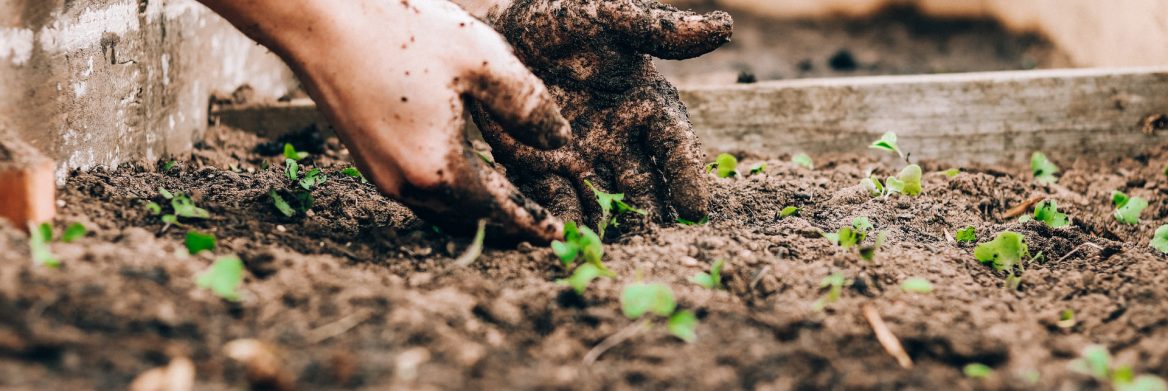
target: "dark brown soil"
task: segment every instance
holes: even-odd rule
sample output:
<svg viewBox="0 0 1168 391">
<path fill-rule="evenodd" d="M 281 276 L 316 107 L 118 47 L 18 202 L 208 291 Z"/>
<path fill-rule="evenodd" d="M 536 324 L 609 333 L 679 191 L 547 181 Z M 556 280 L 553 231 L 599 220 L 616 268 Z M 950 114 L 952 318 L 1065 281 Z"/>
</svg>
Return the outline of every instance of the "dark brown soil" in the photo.
<svg viewBox="0 0 1168 391">
<path fill-rule="evenodd" d="M 671 81 L 680 85 L 714 85 L 738 82 L 805 78 L 919 74 L 1013 70 L 1072 66 L 1067 56 L 1042 37 L 1030 34 L 1019 35 L 1008 32 L 997 21 L 978 19 L 940 19 L 923 16 L 913 7 L 892 7 L 872 17 L 860 19 L 835 18 L 820 20 L 793 20 L 765 18 L 750 13 L 730 11 L 735 21 L 733 41 L 718 50 L 696 59 L 683 61 L 657 61 L 657 66 Z"/>
<path fill-rule="evenodd" d="M 236 389 L 246 384 L 243 369 L 224 355 L 223 345 L 238 338 L 255 338 L 272 345 L 301 389 L 544 389 L 702 388 L 707 389 L 936 389 L 1091 389 L 1100 385 L 1065 368 L 1087 344 L 1102 343 L 1138 373 L 1168 374 L 1168 263 L 1147 245 L 1154 229 L 1168 220 L 1168 210 L 1160 201 L 1168 191 L 1162 168 L 1168 160 L 1168 148 L 1114 162 L 1052 155 L 1065 171 L 1057 186 L 1034 185 L 1024 167 L 967 167 L 956 179 L 929 173 L 922 197 L 868 198 L 855 185 L 869 168 L 887 174 L 900 166 L 865 150 L 845 157 L 819 156 L 816 170 L 796 168 L 783 156 L 770 157 L 768 174 L 735 179 L 708 179 L 713 196 L 711 222 L 703 226 L 674 226 L 627 233 L 606 246 L 606 262 L 622 278 L 598 281 L 581 297 L 554 282 L 566 274 L 549 249 L 522 244 L 516 249 L 489 249 L 470 268 L 451 265 L 469 241 L 439 233 L 357 180 L 339 175 L 345 154 L 332 139 L 309 160 L 331 176 L 317 192 L 313 216 L 284 219 L 265 196 L 269 187 L 281 185 L 282 158 L 250 152 L 259 140 L 238 132 L 215 128 L 197 151 L 167 172 L 132 165 L 71 175 L 62 193 L 57 228 L 81 220 L 94 232 L 73 244 L 53 244 L 61 269 L 33 266 L 24 234 L 8 225 L 0 226 L 0 389 L 123 389 L 139 374 L 179 356 L 191 357 L 197 368 L 197 389 Z M 214 216 L 189 227 L 217 234 L 221 241 L 215 255 L 238 254 L 248 267 L 242 303 L 228 303 L 195 286 L 194 277 L 212 263 L 212 255 L 188 256 L 182 242 L 186 229 L 164 226 L 142 206 L 158 197 L 157 186 L 190 194 Z M 612 348 L 590 366 L 581 359 L 593 346 L 633 324 L 619 312 L 619 292 L 636 275 L 671 285 L 683 307 L 699 314 L 698 341 L 687 345 L 656 327 Z M 1004 276 L 973 260 L 971 246 L 951 243 L 946 234 L 971 224 L 983 240 L 1004 229 L 1024 233 L 1034 253 L 1041 251 L 1047 260 L 1028 266 L 1019 291 L 1004 289 Z M 890 240 L 872 264 L 823 240 L 819 231 L 836 229 L 859 215 L 868 217 Z M 1052 197 L 1073 219 L 1073 227 L 1052 230 L 1041 223 L 1001 222 L 1002 211 L 1040 193 Z M 916 364 L 904 370 L 881 347 L 861 313 L 863 305 L 876 308 Z M 1139 226 L 1123 226 L 1113 220 L 1107 196 L 1116 188 L 1152 200 Z M 856 281 L 828 311 L 814 311 L 821 278 L 838 271 Z M 686 281 L 718 258 L 727 260 L 727 290 L 709 291 Z M 936 288 L 932 294 L 903 293 L 898 285 L 909 276 L 928 278 Z M 992 366 L 996 374 L 985 380 L 966 379 L 961 367 L 974 361 Z M 1055 325 L 1061 310 L 1074 309 L 1079 324 L 1067 330 Z M 788 204 L 803 208 L 798 216 L 778 220 L 776 213 Z M 950 166 L 924 162 L 926 173 Z"/>
</svg>

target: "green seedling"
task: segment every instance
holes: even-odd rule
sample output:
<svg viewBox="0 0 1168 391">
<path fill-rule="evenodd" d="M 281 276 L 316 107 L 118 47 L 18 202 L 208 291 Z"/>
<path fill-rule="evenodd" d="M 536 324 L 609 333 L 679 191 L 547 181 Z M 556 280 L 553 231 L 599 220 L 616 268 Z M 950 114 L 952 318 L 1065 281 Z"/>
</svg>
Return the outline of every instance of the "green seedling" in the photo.
<svg viewBox="0 0 1168 391">
<path fill-rule="evenodd" d="M 866 261 L 873 261 L 875 258 L 877 253 L 887 240 L 887 235 L 886 231 L 882 231 L 877 234 L 874 244 L 859 247 L 858 253 L 861 258 Z"/>
<path fill-rule="evenodd" d="M 1057 326 L 1063 329 L 1069 329 L 1074 327 L 1077 323 L 1075 316 L 1074 311 L 1069 309 L 1065 309 L 1060 312 L 1059 319 Z"/>
<path fill-rule="evenodd" d="M 689 226 L 704 225 L 709 222 L 709 217 L 707 216 L 698 221 L 693 221 L 682 218 L 678 218 L 677 221 L 680 224 Z"/>
<path fill-rule="evenodd" d="M 805 153 L 798 153 L 794 155 L 793 154 L 791 162 L 796 165 L 809 169 L 809 170 L 814 169 L 814 165 L 813 161 L 811 157 Z"/>
<path fill-rule="evenodd" d="M 622 312 L 627 318 L 635 320 L 649 314 L 655 314 L 662 317 L 667 317 L 667 332 L 688 343 L 697 339 L 695 330 L 698 323 L 696 316 L 690 311 L 676 311 L 677 307 L 673 292 L 667 285 L 656 283 L 642 283 L 638 282 L 625 287 L 621 296 L 621 304 Z"/>
<path fill-rule="evenodd" d="M 146 207 L 151 214 L 156 215 L 162 214 L 161 219 L 167 226 L 172 225 L 180 225 L 179 217 L 190 219 L 208 219 L 210 215 L 208 211 L 195 205 L 193 201 L 190 197 L 182 193 L 174 193 L 160 186 L 158 189 L 160 195 L 165 199 L 169 200 L 172 212 L 168 214 L 163 214 L 163 206 L 153 202 L 148 203 Z"/>
<path fill-rule="evenodd" d="M 290 159 L 296 161 L 302 160 L 308 157 L 310 155 L 306 152 L 298 152 L 293 145 L 289 143 L 284 143 L 283 154 L 286 159 Z"/>
<path fill-rule="evenodd" d="M 792 216 L 798 214 L 800 210 L 798 207 L 792 206 L 787 206 L 779 212 L 778 216 L 780 219 Z"/>
<path fill-rule="evenodd" d="M 52 226 L 47 223 L 37 225 L 29 223 L 29 243 L 30 251 L 34 264 L 51 268 L 56 268 L 60 267 L 60 261 L 51 251 L 50 244 L 53 239 L 53 233 Z"/>
<path fill-rule="evenodd" d="M 832 233 L 824 233 L 825 238 L 837 245 L 845 249 L 851 248 L 863 242 L 867 238 L 868 231 L 872 229 L 872 225 L 867 218 L 862 216 L 854 219 L 850 227 L 842 227 L 839 231 Z"/>
<path fill-rule="evenodd" d="M 950 178 L 954 178 L 958 176 L 961 172 L 961 170 L 957 168 L 953 168 L 940 172 L 945 176 Z"/>
<path fill-rule="evenodd" d="M 202 251 L 212 251 L 216 246 L 216 239 L 214 235 L 201 233 L 196 231 L 188 231 L 185 240 L 185 244 L 190 254 L 195 255 Z"/>
<path fill-rule="evenodd" d="M 995 271 L 1006 271 L 1012 274 L 1015 266 L 1021 266 L 1022 261 L 1030 256 L 1026 245 L 1024 236 L 1016 232 L 1004 231 L 996 235 L 994 240 L 980 244 L 974 249 L 974 255 L 977 260 L 984 264 L 991 264 Z"/>
<path fill-rule="evenodd" d="M 1168 254 L 1168 225 L 1161 225 L 1155 232 L 1153 238 L 1150 242 L 1150 246 L 1160 252 L 1164 254 Z"/>
<path fill-rule="evenodd" d="M 698 285 L 708 289 L 723 289 L 722 276 L 722 270 L 725 264 L 724 260 L 719 259 L 713 263 L 709 272 L 700 272 L 694 275 L 690 279 L 690 281 Z"/>
<path fill-rule="evenodd" d="M 975 227 L 971 226 L 966 227 L 955 232 L 955 238 L 958 243 L 976 242 L 977 240 L 976 231 Z"/>
<path fill-rule="evenodd" d="M 828 289 L 824 296 L 816 301 L 813 308 L 817 311 L 822 311 L 836 302 L 842 297 L 843 287 L 853 285 L 853 280 L 846 278 L 842 272 L 836 272 L 820 281 L 820 289 Z"/>
<path fill-rule="evenodd" d="M 600 236 L 586 226 L 579 226 L 574 222 L 567 222 L 564 227 L 565 241 L 552 241 L 551 248 L 565 267 L 571 267 L 578 259 L 582 259 L 587 264 L 591 264 L 598 268 L 604 275 L 615 277 L 615 274 L 608 270 L 602 261 L 603 255 L 603 245 Z"/>
<path fill-rule="evenodd" d="M 1057 203 L 1053 200 L 1047 200 L 1039 203 L 1035 206 L 1035 210 L 1033 215 L 1033 219 L 1045 223 L 1052 228 L 1057 228 L 1064 227 L 1069 225 L 1069 219 L 1066 214 L 1058 212 L 1057 207 Z"/>
<path fill-rule="evenodd" d="M 922 176 L 922 169 L 917 164 L 910 164 L 903 169 L 896 177 L 889 177 L 886 181 L 885 187 L 888 193 L 901 193 L 910 196 L 916 196 L 920 194 L 922 190 L 921 180 Z"/>
<path fill-rule="evenodd" d="M 173 160 L 172 160 L 165 162 L 162 168 L 162 172 L 167 172 L 171 170 L 175 167 L 177 161 Z"/>
<path fill-rule="evenodd" d="M 1140 197 L 1128 197 L 1125 193 L 1118 191 L 1114 191 L 1112 195 L 1112 202 L 1116 209 L 1114 216 L 1118 222 L 1133 225 L 1138 224 L 1140 215 L 1144 209 L 1148 206 L 1148 202 L 1144 199 Z"/>
<path fill-rule="evenodd" d="M 317 186 L 327 181 L 327 176 L 322 173 L 319 169 L 314 168 L 305 174 L 298 182 L 299 186 L 306 191 L 310 191 Z"/>
<path fill-rule="evenodd" d="M 619 226 L 619 217 L 627 213 L 635 213 L 643 216 L 647 214 L 644 210 L 638 209 L 624 202 L 624 194 L 619 193 L 613 194 L 600 191 L 594 187 L 592 183 L 586 180 L 585 183 L 593 192 L 601 208 L 602 214 L 598 227 L 599 236 L 603 238 L 608 226 Z"/>
<path fill-rule="evenodd" d="M 74 223 L 69 225 L 61 236 L 60 240 L 65 243 L 70 243 L 87 235 L 88 231 L 84 225 L 80 223 Z"/>
<path fill-rule="evenodd" d="M 872 149 L 876 149 L 888 151 L 896 154 L 903 159 L 904 155 L 898 147 L 896 134 L 892 132 L 888 132 L 883 134 L 881 138 L 873 143 L 870 147 Z"/>
<path fill-rule="evenodd" d="M 296 160 L 292 159 L 286 159 L 285 164 L 285 174 L 289 181 L 297 181 L 299 178 L 300 167 Z"/>
<path fill-rule="evenodd" d="M 353 167 L 349 167 L 341 170 L 341 174 L 351 177 L 360 179 L 361 183 L 368 183 L 368 180 L 364 176 L 357 168 Z"/>
<path fill-rule="evenodd" d="M 1090 345 L 1083 350 L 1081 357 L 1068 363 L 1068 369 L 1075 372 L 1090 376 L 1101 382 L 1110 382 L 1114 390 L 1121 391 L 1168 391 L 1168 383 L 1158 376 L 1146 374 L 1136 376 L 1130 366 L 1124 365 L 1115 365 L 1112 361 L 1112 357 L 1106 347 L 1099 345 Z"/>
<path fill-rule="evenodd" d="M 971 363 L 963 366 L 963 372 L 966 377 L 974 379 L 983 379 L 987 378 L 993 374 L 993 369 L 985 364 L 977 363 Z"/>
<path fill-rule="evenodd" d="M 146 208 L 148 212 L 152 215 L 159 215 L 162 213 L 162 209 L 161 205 L 155 202 L 150 202 L 146 204 Z"/>
<path fill-rule="evenodd" d="M 586 263 L 580 265 L 576 268 L 571 276 L 565 279 L 561 279 L 557 281 L 558 284 L 572 287 L 576 293 L 582 295 L 593 280 L 602 276 L 606 276 L 603 270 L 591 263 Z"/>
<path fill-rule="evenodd" d="M 1036 181 L 1041 184 L 1051 184 L 1056 183 L 1059 179 L 1054 175 L 1060 171 L 1058 167 L 1054 164 L 1041 152 L 1033 152 L 1031 159 L 1031 163 L 1032 173 Z"/>
<path fill-rule="evenodd" d="M 716 170 L 716 176 L 719 178 L 727 178 L 739 175 L 738 174 L 737 168 L 738 162 L 736 157 L 730 154 L 722 153 L 716 157 L 715 162 L 711 163 L 706 166 L 706 171 L 709 172 Z"/>
<path fill-rule="evenodd" d="M 667 329 L 669 333 L 682 340 L 688 343 L 694 342 L 697 338 L 696 329 L 698 322 L 697 318 L 692 311 L 682 310 L 676 312 L 670 316 L 667 322 Z"/>
<path fill-rule="evenodd" d="M 454 261 L 454 264 L 461 267 L 467 267 L 474 263 L 481 255 L 484 247 L 487 222 L 487 219 L 480 219 L 477 224 L 476 233 L 470 245 L 466 251 Z"/>
<path fill-rule="evenodd" d="M 870 176 L 870 177 L 862 179 L 859 185 L 866 190 L 871 197 L 878 197 L 886 194 L 886 189 L 879 178 L 874 175 Z"/>
<path fill-rule="evenodd" d="M 933 285 L 927 279 L 916 277 L 904 279 L 901 285 L 901 289 L 906 292 L 913 293 L 927 294 L 933 292 Z"/>
<path fill-rule="evenodd" d="M 159 187 L 158 190 L 160 195 L 165 199 L 170 200 L 174 198 L 174 194 L 172 193 L 168 190 L 162 187 Z"/>
<path fill-rule="evenodd" d="M 296 210 L 274 189 L 270 189 L 269 196 L 277 210 L 286 217 L 291 217 L 296 214 Z"/>
<path fill-rule="evenodd" d="M 760 174 L 765 172 L 767 168 L 767 162 L 764 162 L 753 165 L 750 170 L 750 175 L 755 175 Z"/>
<path fill-rule="evenodd" d="M 211 267 L 196 277 L 196 283 L 198 287 L 209 290 L 218 296 L 226 300 L 236 302 L 240 300 L 240 296 L 238 289 L 243 280 L 243 274 L 244 266 L 242 261 L 236 256 L 227 256 L 217 259 Z"/>
</svg>

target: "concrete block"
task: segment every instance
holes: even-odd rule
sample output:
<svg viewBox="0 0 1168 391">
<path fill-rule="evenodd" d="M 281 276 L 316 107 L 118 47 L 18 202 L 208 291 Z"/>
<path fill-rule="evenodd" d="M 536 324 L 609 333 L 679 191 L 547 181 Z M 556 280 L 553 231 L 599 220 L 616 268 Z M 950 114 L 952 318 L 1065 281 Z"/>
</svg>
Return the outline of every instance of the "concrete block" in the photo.
<svg viewBox="0 0 1168 391">
<path fill-rule="evenodd" d="M 16 227 L 26 227 L 29 222 L 39 223 L 51 220 L 55 214 L 55 195 L 54 162 L 27 144 L 14 136 L 0 136 L 0 218 L 8 219 Z"/>
</svg>

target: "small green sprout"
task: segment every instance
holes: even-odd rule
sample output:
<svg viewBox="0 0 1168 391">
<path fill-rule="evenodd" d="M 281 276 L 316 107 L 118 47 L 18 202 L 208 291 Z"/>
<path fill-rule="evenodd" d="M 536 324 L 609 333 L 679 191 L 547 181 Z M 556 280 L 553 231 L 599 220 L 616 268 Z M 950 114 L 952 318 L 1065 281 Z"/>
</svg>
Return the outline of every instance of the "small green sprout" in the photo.
<svg viewBox="0 0 1168 391">
<path fill-rule="evenodd" d="M 883 134 L 881 138 L 871 144 L 870 148 L 883 150 L 895 153 L 903 159 L 904 155 L 898 147 L 896 134 L 892 132 L 888 132 Z"/>
<path fill-rule="evenodd" d="M 1033 152 L 1031 159 L 1031 166 L 1033 175 L 1036 181 L 1041 184 L 1051 184 L 1056 183 L 1059 179 L 1054 175 L 1060 171 L 1058 167 L 1053 163 L 1041 152 Z"/>
<path fill-rule="evenodd" d="M 861 258 L 866 261 L 872 261 L 881 247 L 883 246 L 887 239 L 887 231 L 882 231 L 877 234 L 876 239 L 873 244 L 865 246 L 859 246 L 858 253 Z"/>
<path fill-rule="evenodd" d="M 779 212 L 778 216 L 780 219 L 792 216 L 798 214 L 800 210 L 798 207 L 792 206 L 787 206 Z"/>
<path fill-rule="evenodd" d="M 240 300 L 240 293 L 237 291 L 243 280 L 243 274 L 244 266 L 242 261 L 236 256 L 227 256 L 217 259 L 211 267 L 199 275 L 196 279 L 196 283 L 198 287 L 209 290 L 220 297 L 226 300 L 235 302 Z"/>
<path fill-rule="evenodd" d="M 750 175 L 755 175 L 760 174 L 765 172 L 767 168 L 767 164 L 766 162 L 762 162 L 752 166 L 750 170 Z"/>
<path fill-rule="evenodd" d="M 310 155 L 306 152 L 298 152 L 293 145 L 289 143 L 284 144 L 283 154 L 286 159 L 290 159 L 296 161 L 302 160 L 308 157 Z"/>
<path fill-rule="evenodd" d="M 870 177 L 862 179 L 860 183 L 861 187 L 865 189 L 871 197 L 878 197 L 886 194 L 885 192 L 886 190 L 880 179 L 874 175 L 870 176 Z"/>
<path fill-rule="evenodd" d="M 52 226 L 47 223 L 37 225 L 29 223 L 29 243 L 30 251 L 34 264 L 51 268 L 56 268 L 60 267 L 60 261 L 51 251 L 50 244 L 53 239 L 53 233 Z"/>
<path fill-rule="evenodd" d="M 305 174 L 298 182 L 300 187 L 307 191 L 311 190 L 317 186 L 326 182 L 328 177 L 319 170 L 314 168 Z"/>
<path fill-rule="evenodd" d="M 618 193 L 615 194 L 603 192 L 594 187 L 592 183 L 586 180 L 585 183 L 593 192 L 601 208 L 602 214 L 598 227 L 599 236 L 603 238 L 607 227 L 610 226 L 618 226 L 620 216 L 630 212 L 642 215 L 646 215 L 645 211 L 634 207 L 624 202 L 624 194 Z"/>
<path fill-rule="evenodd" d="M 901 193 L 910 196 L 916 196 L 920 194 L 922 190 L 921 180 L 922 176 L 922 169 L 917 164 L 910 164 L 903 169 L 896 177 L 889 177 L 886 182 L 887 193 Z"/>
<path fill-rule="evenodd" d="M 454 264 L 461 267 L 467 267 L 474 263 L 481 255 L 484 247 L 485 238 L 488 219 L 480 219 L 477 223 L 476 233 L 466 251 L 456 259 L 454 260 Z"/>
<path fill-rule="evenodd" d="M 867 217 L 861 216 L 853 219 L 852 226 L 858 230 L 865 232 L 870 231 L 873 227 L 873 226 Z"/>
<path fill-rule="evenodd" d="M 353 167 L 349 167 L 341 170 L 341 174 L 351 177 L 360 179 L 361 183 L 368 183 L 368 180 L 364 176 L 357 168 Z"/>
<path fill-rule="evenodd" d="M 1147 374 L 1136 376 L 1130 366 L 1113 364 L 1111 355 L 1106 347 L 1099 345 L 1091 345 L 1083 349 L 1081 357 L 1067 364 L 1069 370 L 1090 376 L 1101 382 L 1110 382 L 1114 390 L 1121 391 L 1168 391 L 1168 384 L 1160 377 Z"/>
<path fill-rule="evenodd" d="M 708 289 L 723 289 L 722 276 L 722 270 L 725 264 L 724 260 L 719 259 L 713 263 L 709 272 L 700 272 L 694 275 L 690 279 L 690 281 L 698 285 Z"/>
<path fill-rule="evenodd" d="M 161 205 L 155 202 L 150 202 L 146 204 L 146 208 L 148 212 L 152 215 L 158 215 L 162 213 L 162 209 Z"/>
<path fill-rule="evenodd" d="M 662 316 L 671 316 L 676 308 L 676 302 L 672 291 L 668 286 L 658 283 L 634 283 L 624 288 L 621 297 L 621 306 L 623 314 L 630 319 L 639 319 L 647 313 L 652 313 Z"/>
<path fill-rule="evenodd" d="M 955 238 L 958 243 L 975 242 L 977 241 L 976 230 L 974 226 L 968 226 L 960 230 L 956 231 Z"/>
<path fill-rule="evenodd" d="M 682 310 L 676 312 L 670 316 L 667 322 L 667 329 L 669 333 L 682 340 L 688 343 L 694 342 L 697 339 L 696 330 L 698 323 L 697 317 L 690 311 L 686 310 Z"/>
<path fill-rule="evenodd" d="M 1075 316 L 1074 311 L 1070 309 L 1065 309 L 1060 312 L 1059 319 L 1057 326 L 1063 329 L 1069 329 L 1074 327 L 1077 323 Z"/>
<path fill-rule="evenodd" d="M 845 249 L 853 247 L 864 241 L 867 236 L 868 231 L 873 227 L 867 218 L 862 216 L 854 219 L 850 227 L 842 227 L 839 231 L 832 233 L 825 233 L 824 236 L 835 244 Z"/>
<path fill-rule="evenodd" d="M 185 244 L 190 254 L 195 255 L 202 251 L 212 251 L 216 246 L 216 239 L 214 235 L 201 233 L 196 231 L 188 231 L 185 240 Z"/>
<path fill-rule="evenodd" d="M 950 178 L 954 178 L 958 176 L 961 172 L 961 170 L 957 168 L 950 168 L 950 169 L 940 172 L 945 176 Z"/>
<path fill-rule="evenodd" d="M 591 263 L 586 263 L 576 267 L 572 275 L 565 279 L 561 279 L 557 281 L 558 284 L 572 287 L 578 294 L 582 295 L 593 280 L 606 275 L 603 270 Z"/>
<path fill-rule="evenodd" d="M 1168 225 L 1163 225 L 1156 229 L 1156 230 L 1150 244 L 1151 247 L 1164 254 L 1168 254 Z"/>
<path fill-rule="evenodd" d="M 971 363 L 963 366 L 963 372 L 966 377 L 973 379 L 984 379 L 993 374 L 993 369 L 985 364 L 977 363 Z"/>
<path fill-rule="evenodd" d="M 202 208 L 197 207 L 191 199 L 187 195 L 179 193 L 173 196 L 171 200 L 171 205 L 174 211 L 174 215 L 178 217 L 204 219 L 211 217 L 208 211 Z"/>
<path fill-rule="evenodd" d="M 277 210 L 286 217 L 291 217 L 296 214 L 296 210 L 278 193 L 277 193 L 275 189 L 270 189 L 269 196 Z"/>
<path fill-rule="evenodd" d="M 701 220 L 697 221 L 693 221 L 682 218 L 677 218 L 677 222 L 680 224 L 689 226 L 704 225 L 709 222 L 709 217 L 705 215 Z"/>
<path fill-rule="evenodd" d="M 791 162 L 796 165 L 809 169 L 809 170 L 814 169 L 814 164 L 812 158 L 808 154 L 804 153 L 798 153 L 794 155 L 793 154 Z"/>
<path fill-rule="evenodd" d="M 821 280 L 819 287 L 822 289 L 828 289 L 828 292 L 822 297 L 816 301 L 813 308 L 817 311 L 822 311 L 839 300 L 842 296 L 843 291 L 843 287 L 852 285 L 853 280 L 847 279 L 842 272 L 836 272 Z"/>
<path fill-rule="evenodd" d="M 916 277 L 904 279 L 901 284 L 901 288 L 904 292 L 926 294 L 933 292 L 933 285 L 927 279 Z"/>
<path fill-rule="evenodd" d="M 1052 228 L 1057 228 L 1064 227 L 1069 225 L 1069 219 L 1066 214 L 1058 212 L 1057 203 L 1053 200 L 1046 200 L 1036 204 L 1033 216 L 1034 220 L 1043 222 Z"/>
<path fill-rule="evenodd" d="M 1122 223 L 1133 225 L 1139 223 L 1139 217 L 1143 210 L 1148 206 L 1148 202 L 1144 199 L 1139 197 L 1128 197 L 1125 193 L 1118 191 L 1114 191 L 1112 195 L 1112 202 L 1117 209 L 1114 213 L 1116 220 Z"/>
<path fill-rule="evenodd" d="M 991 264 L 995 271 L 1006 271 L 1013 273 L 1014 266 L 1020 266 L 1023 260 L 1029 257 L 1028 247 L 1026 245 L 1024 236 L 1016 232 L 1004 231 L 996 235 L 994 240 L 980 244 L 974 249 L 974 255 L 977 260 L 984 264 Z"/>
<path fill-rule="evenodd" d="M 158 190 L 161 196 L 165 199 L 169 200 L 174 198 L 174 194 L 168 190 L 163 187 L 159 187 Z"/>
<path fill-rule="evenodd" d="M 296 181 L 299 179 L 299 175 L 300 169 L 299 165 L 295 159 L 286 159 L 285 173 L 288 180 L 292 181 Z"/>
<path fill-rule="evenodd" d="M 65 243 L 70 243 L 87 235 L 88 231 L 84 225 L 80 223 L 74 223 L 69 225 L 61 236 L 60 240 Z"/>
<path fill-rule="evenodd" d="M 716 176 L 719 178 L 727 178 L 739 175 L 738 174 L 737 168 L 738 162 L 736 157 L 727 153 L 722 153 L 717 156 L 714 163 L 707 166 L 707 170 L 716 169 Z"/>
<path fill-rule="evenodd" d="M 175 167 L 176 163 L 176 161 L 174 160 L 170 160 L 165 163 L 162 168 L 162 172 L 167 172 L 171 170 Z"/>
<path fill-rule="evenodd" d="M 607 272 L 602 262 L 603 254 L 603 245 L 599 236 L 587 226 L 579 226 L 574 222 L 569 221 L 564 225 L 565 241 L 553 241 L 551 245 L 552 250 L 559 258 L 564 266 L 570 266 L 575 263 L 578 258 L 583 258 L 584 262 L 592 264 Z"/>
</svg>

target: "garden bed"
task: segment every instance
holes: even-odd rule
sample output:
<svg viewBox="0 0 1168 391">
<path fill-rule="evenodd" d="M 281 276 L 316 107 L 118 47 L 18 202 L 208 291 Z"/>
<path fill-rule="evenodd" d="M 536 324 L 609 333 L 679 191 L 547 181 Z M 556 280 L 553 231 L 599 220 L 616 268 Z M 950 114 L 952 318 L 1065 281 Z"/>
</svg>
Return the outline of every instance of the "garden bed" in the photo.
<svg viewBox="0 0 1168 391">
<path fill-rule="evenodd" d="M 1158 225 L 1168 222 L 1168 209 L 1159 202 L 1168 191 L 1168 148 L 1115 160 L 1094 160 L 1089 156 L 1049 156 L 1063 169 L 1057 185 L 1037 185 L 1024 161 L 1010 166 L 968 165 L 953 179 L 938 172 L 953 167 L 945 162 L 924 161 L 923 195 L 871 197 L 857 185 L 870 169 L 885 177 L 905 164 L 873 149 L 816 157 L 814 170 L 793 165 L 789 156 L 739 156 L 745 166 L 767 161 L 767 173 L 726 179 L 709 176 L 714 198 L 708 225 L 652 227 L 623 234 L 605 245 L 605 262 L 621 278 L 597 280 L 582 296 L 555 281 L 569 275 L 549 248 L 524 244 L 512 249 L 489 248 L 468 268 L 452 264 L 471 241 L 441 234 L 357 179 L 340 174 L 348 157 L 335 139 L 296 138 L 293 144 L 310 154 L 303 164 L 323 169 L 329 180 L 315 189 L 312 214 L 286 218 L 273 205 L 268 190 L 286 183 L 280 146 L 238 131 L 215 127 L 189 159 L 151 167 L 129 166 L 71 174 L 61 192 L 57 231 L 81 221 L 92 233 L 74 242 L 52 244 L 60 269 L 35 266 L 29 258 L 27 236 L 11 226 L 0 226 L 0 386 L 48 389 L 83 388 L 122 389 L 142 372 L 188 356 L 196 367 L 197 389 L 235 389 L 246 383 L 244 370 L 223 352 L 227 342 L 245 337 L 265 342 L 282 358 L 280 366 L 303 389 L 366 387 L 473 389 L 558 388 L 587 389 L 628 388 L 990 388 L 1090 388 L 1101 384 L 1066 368 L 1089 344 L 1102 344 L 1136 373 L 1168 373 L 1168 260 L 1147 245 Z M 583 359 L 595 346 L 635 324 L 621 315 L 620 292 L 636 276 L 671 286 L 681 307 L 698 314 L 697 341 L 685 344 L 659 326 L 633 335 L 587 364 Z M 1040 261 L 1026 265 L 1017 290 L 1007 288 L 1004 274 L 974 260 L 972 244 L 957 244 L 949 236 L 971 225 L 982 243 L 1004 229 L 1021 233 Z M 218 256 L 238 254 L 247 269 L 240 303 L 228 302 L 196 286 L 195 280 Z M 871 263 L 823 238 L 862 215 L 888 238 Z M 157 187 L 187 194 L 211 216 L 168 227 L 147 209 L 148 202 L 165 203 Z M 1064 229 L 1002 216 L 1008 209 L 1040 194 L 1055 200 L 1073 223 Z M 1136 226 L 1116 222 L 1110 197 L 1114 189 L 1152 201 Z M 915 365 L 906 369 L 882 348 L 864 309 L 878 313 Z M 709 290 L 688 281 L 718 259 L 726 260 L 725 290 Z M 220 239 L 214 254 L 188 255 L 183 242 L 188 229 L 212 233 Z M 815 305 L 827 292 L 819 282 L 837 272 L 854 281 L 822 312 Z M 900 284 L 909 277 L 927 278 L 934 288 L 929 294 L 903 292 Z M 985 379 L 967 378 L 962 369 L 973 362 L 988 365 L 994 372 Z M 801 208 L 797 215 L 780 219 L 779 212 L 790 205 Z M 1073 310 L 1074 324 L 1060 323 L 1063 310 Z"/>
</svg>

